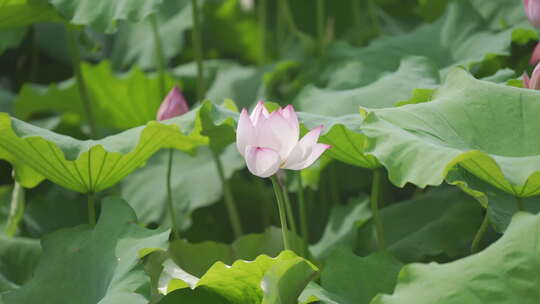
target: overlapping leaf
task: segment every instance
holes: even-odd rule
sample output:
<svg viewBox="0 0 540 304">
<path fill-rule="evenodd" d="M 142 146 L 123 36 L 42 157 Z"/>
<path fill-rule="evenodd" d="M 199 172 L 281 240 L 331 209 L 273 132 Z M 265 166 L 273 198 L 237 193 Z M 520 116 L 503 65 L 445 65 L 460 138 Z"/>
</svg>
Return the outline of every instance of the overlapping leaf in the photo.
<svg viewBox="0 0 540 304">
<path fill-rule="evenodd" d="M 43 254 L 32 279 L 20 288 L 2 295 L 5 303 L 38 303 L 46 299 L 51 303 L 101 303 L 147 303 L 150 281 L 138 260 L 151 252 L 165 247 L 170 232 L 162 229 L 151 231 L 137 225 L 135 215 L 126 203 L 117 198 L 109 198 L 103 202 L 103 212 L 95 228 L 85 225 L 58 231 L 46 237 L 43 241 Z"/>
<path fill-rule="evenodd" d="M 200 134 L 200 122 L 197 118 L 197 109 L 184 115 L 164 122 L 151 121 L 145 126 L 136 128 L 99 140 L 93 140 L 81 141 L 33 126 L 4 114 L 0 114 L 0 157 L 9 161 L 15 166 L 18 180 L 26 187 L 33 187 L 44 178 L 48 179 L 64 187 L 83 193 L 100 191 L 113 185 L 119 181 L 141 165 L 158 150 L 164 148 L 172 148 L 192 153 L 199 146 L 208 144 L 208 138 Z M 229 122 L 236 114 L 224 108 L 215 106 L 214 117 L 216 125 Z M 201 106 L 206 109 L 214 107 L 209 101 Z"/>
<path fill-rule="evenodd" d="M 211 204 L 219 200 L 222 194 L 222 186 L 211 151 L 206 147 L 201 147 L 196 155 L 192 156 L 180 151 L 175 151 L 173 156 L 172 183 L 174 205 L 176 209 L 178 222 L 184 229 L 190 225 L 189 218 L 194 210 Z M 122 195 L 135 210 L 140 220 L 146 223 L 168 221 L 166 199 L 166 187 L 164 175 L 167 169 L 168 153 L 163 151 L 150 158 L 144 167 L 136 171 L 122 181 Z M 244 167 L 244 162 L 234 145 L 224 151 L 221 156 L 226 178 L 230 178 L 235 171 Z"/>
<path fill-rule="evenodd" d="M 455 187 L 441 186 L 441 188 L 430 189 L 428 193 L 418 196 L 413 199 L 401 202 L 382 209 L 380 213 L 384 229 L 385 241 L 388 250 L 401 261 L 406 262 L 422 261 L 437 258 L 445 260 L 452 259 L 463 256 L 469 253 L 471 244 L 481 223 L 482 215 L 482 208 L 471 198 Z M 358 251 L 362 254 L 368 254 L 377 250 L 377 245 L 373 223 L 369 222 L 361 228 L 358 240 Z"/>
<path fill-rule="evenodd" d="M 537 287 L 540 283 L 540 277 L 536 270 L 540 262 L 540 257 L 538 244 L 540 237 L 538 231 L 540 227 L 540 215 L 534 215 L 523 213 L 518 213 L 514 217 L 506 233 L 495 243 L 480 253 L 460 260 L 445 264 L 413 264 L 405 266 L 400 273 L 395 292 L 391 295 L 380 295 L 371 304 L 425 304 L 438 303 L 442 304 L 519 303 L 530 304 L 537 303 L 540 299 L 540 292 Z"/>
<path fill-rule="evenodd" d="M 45 0 L 2 0 L 0 3 L 0 29 L 3 29 L 24 26 L 39 22 L 54 21 L 61 21 L 63 20 L 53 7 Z"/>
<path fill-rule="evenodd" d="M 368 85 L 352 89 L 339 90 L 318 88 L 312 85 L 306 86 L 295 99 L 295 103 L 299 105 L 302 110 L 310 113 L 333 116 L 345 115 L 351 113 L 357 112 L 360 106 L 372 108 L 376 108 L 393 107 L 398 101 L 407 100 L 414 89 L 421 88 L 427 89 L 431 88 L 439 82 L 439 71 L 427 58 L 421 57 L 407 57 L 401 61 L 400 66 L 396 72 L 387 75 Z"/>
<path fill-rule="evenodd" d="M 99 31 L 110 33 L 116 31 L 116 23 L 120 20 L 126 20 L 134 22 L 139 21 L 144 19 L 153 13 L 157 12 L 163 0 L 120 0 L 116 1 L 100 0 L 49 0 L 59 13 L 73 24 L 82 25 L 88 25 Z"/>
<path fill-rule="evenodd" d="M 526 197 L 540 194 L 540 141 L 536 136 L 540 131 L 534 113 L 540 112 L 540 94 L 535 91 L 505 86 L 477 80 L 462 69 L 456 69 L 449 74 L 444 86 L 438 91 L 431 102 L 403 106 L 398 108 L 374 110 L 363 123 L 361 130 L 369 137 L 370 147 L 369 151 L 388 169 L 390 178 L 395 185 L 403 186 L 407 181 L 422 187 L 441 184 L 450 169 L 457 165 L 463 167 L 481 179 L 506 192 L 515 196 Z"/>
<path fill-rule="evenodd" d="M 374 296 L 380 293 L 389 293 L 393 291 L 402 264 L 388 253 L 379 252 L 367 257 L 359 257 L 344 249 L 336 249 L 330 256 L 327 261 L 321 275 L 321 285 L 311 284 L 310 287 L 303 292 L 301 299 L 310 303 L 316 299 L 331 304 L 368 304 Z"/>
<path fill-rule="evenodd" d="M 178 303 L 184 301 L 191 303 L 203 303 L 204 299 L 213 298 L 212 302 L 205 303 L 222 303 L 249 304 L 253 303 L 276 304 L 295 304 L 300 293 L 317 272 L 317 268 L 309 262 L 297 256 L 290 251 L 285 251 L 275 258 L 264 255 L 259 256 L 253 261 L 238 260 L 230 266 L 220 262 L 215 263 L 198 281 L 194 289 L 178 289 L 168 294 L 160 303 Z"/>
<path fill-rule="evenodd" d="M 361 133 L 360 128 L 364 118 L 359 114 L 351 114 L 338 117 L 329 117 L 306 113 L 300 113 L 300 119 L 306 128 L 311 129 L 320 125 L 324 125 L 325 129 L 319 140 L 320 142 L 328 144 L 333 147 L 324 154 L 341 161 L 356 166 L 367 168 L 377 168 L 379 165 L 377 159 L 370 155 L 365 155 L 365 149 L 367 145 L 367 138 Z"/>
<path fill-rule="evenodd" d="M 83 64 L 82 69 L 91 99 L 94 118 L 99 127 L 110 127 L 123 130 L 145 124 L 149 121 L 155 119 L 157 111 L 162 100 L 160 89 L 159 80 L 156 75 L 150 76 L 143 73 L 139 68 L 135 67 L 126 75 L 115 75 L 107 61 L 103 61 L 97 65 Z M 45 111 L 53 111 L 61 113 L 70 113 L 77 114 L 81 119 L 86 119 L 86 116 L 76 82 L 72 79 L 64 82 L 47 86 L 27 84 L 23 87 L 15 103 L 15 115 L 22 119 L 28 119 L 33 114 Z M 165 78 L 167 88 L 172 88 L 175 82 L 170 76 Z"/>
</svg>

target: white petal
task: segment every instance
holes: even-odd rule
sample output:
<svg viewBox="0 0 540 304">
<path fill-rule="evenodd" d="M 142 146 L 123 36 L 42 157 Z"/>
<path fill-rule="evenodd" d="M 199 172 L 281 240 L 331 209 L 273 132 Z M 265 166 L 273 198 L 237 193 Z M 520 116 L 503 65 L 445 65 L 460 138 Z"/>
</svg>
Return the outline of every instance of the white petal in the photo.
<svg viewBox="0 0 540 304">
<path fill-rule="evenodd" d="M 331 147 L 330 145 L 322 144 L 317 144 L 312 147 L 311 152 L 303 161 L 296 164 L 291 164 L 287 169 L 297 170 L 301 170 L 306 168 L 312 165 L 322 154 L 325 151 Z"/>
<path fill-rule="evenodd" d="M 240 116 L 237 128 L 236 136 L 236 140 L 237 148 L 240 154 L 244 157 L 245 151 L 247 146 L 252 145 L 256 145 L 256 132 L 254 127 L 251 121 L 246 109 L 243 109 Z"/>
<path fill-rule="evenodd" d="M 270 114 L 264 105 L 264 102 L 260 101 L 259 101 L 253 110 L 250 116 L 250 118 L 254 126 L 256 126 L 262 121 L 268 118 Z"/>
<path fill-rule="evenodd" d="M 293 130 L 298 134 L 297 136 L 299 137 L 299 125 L 298 118 L 293 106 L 289 105 L 284 108 L 279 110 L 282 116 L 286 119 Z"/>
<path fill-rule="evenodd" d="M 298 138 L 299 136 L 295 129 L 291 127 L 288 121 L 283 117 L 279 111 L 276 111 L 270 114 L 269 118 L 259 124 L 256 128 L 257 146 L 272 148 L 279 153 L 281 159 L 285 159 L 298 142 Z"/>
<path fill-rule="evenodd" d="M 285 164 L 284 163 L 283 168 L 289 169 L 293 169 L 302 165 L 305 160 L 311 153 L 313 146 L 316 144 L 321 132 L 322 132 L 323 127 L 322 125 L 315 128 L 308 132 L 298 143 L 292 150 L 288 156 L 287 156 Z"/>
<path fill-rule="evenodd" d="M 247 166 L 250 172 L 255 175 L 264 178 L 269 177 L 275 174 L 279 169 L 280 163 L 281 161 L 277 152 L 271 149 L 253 146 L 248 146 L 246 149 L 246 157 L 245 157 Z"/>
</svg>

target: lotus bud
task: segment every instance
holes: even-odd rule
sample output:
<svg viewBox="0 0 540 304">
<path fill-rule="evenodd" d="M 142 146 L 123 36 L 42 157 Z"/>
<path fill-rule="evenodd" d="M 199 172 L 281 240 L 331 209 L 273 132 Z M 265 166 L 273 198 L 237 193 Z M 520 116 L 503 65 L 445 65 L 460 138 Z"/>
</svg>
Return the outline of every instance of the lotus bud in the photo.
<svg viewBox="0 0 540 304">
<path fill-rule="evenodd" d="M 532 75 L 529 79 L 529 76 L 525 73 L 522 80 L 523 82 L 523 87 L 536 90 L 540 90 L 540 64 L 538 64 L 533 71 Z"/>
<path fill-rule="evenodd" d="M 254 175 L 265 178 L 274 175 L 281 169 L 301 170 L 310 166 L 330 147 L 329 145 L 316 143 L 324 126 L 316 127 L 310 131 L 301 139 L 299 138 L 300 130 L 297 115 L 292 105 L 277 110 L 271 113 L 266 109 L 263 102 L 259 102 L 250 115 L 245 108 L 242 111 L 238 122 L 236 143 L 238 151 L 245 159 L 249 171 Z"/>
<path fill-rule="evenodd" d="M 534 49 L 530 59 L 529 62 L 529 64 L 534 66 L 535 65 L 540 62 L 540 43 L 537 43 L 537 44 Z"/>
<path fill-rule="evenodd" d="M 525 11 L 526 14 L 531 24 L 538 28 L 540 28 L 540 0 L 523 0 Z"/>
<path fill-rule="evenodd" d="M 184 97 L 178 87 L 174 86 L 170 91 L 161 104 L 158 111 L 157 116 L 157 120 L 161 121 L 164 120 L 179 116 L 189 111 L 189 107 Z"/>
</svg>

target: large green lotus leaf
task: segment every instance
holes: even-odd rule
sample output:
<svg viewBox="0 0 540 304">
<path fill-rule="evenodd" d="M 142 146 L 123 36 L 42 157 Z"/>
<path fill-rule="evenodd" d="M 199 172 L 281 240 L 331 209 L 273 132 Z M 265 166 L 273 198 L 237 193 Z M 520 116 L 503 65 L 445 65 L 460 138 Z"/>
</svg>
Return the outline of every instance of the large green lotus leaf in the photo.
<svg viewBox="0 0 540 304">
<path fill-rule="evenodd" d="M 101 191 L 113 185 L 146 162 L 154 153 L 163 148 L 172 148 L 188 152 L 194 152 L 198 146 L 208 145 L 208 138 L 200 135 L 200 122 L 197 118 L 197 108 L 184 115 L 162 122 L 151 121 L 145 126 L 136 128 L 99 140 L 91 140 L 81 141 L 33 126 L 17 119 L 9 117 L 6 113 L 0 115 L 0 158 L 8 160 L 16 167 L 17 179 L 26 187 L 33 187 L 44 178 L 48 179 L 64 187 L 83 193 Z M 205 102 L 201 107 L 216 107 L 214 114 L 215 123 L 219 126 L 238 115 L 225 108 L 213 105 L 209 102 Z"/>
<path fill-rule="evenodd" d="M 0 30 L 0 55 L 4 53 L 7 49 L 14 48 L 20 45 L 27 32 L 27 28 L 23 27 L 19 28 L 4 30 Z M 0 10 L 2 9 L 0 6 Z"/>
<path fill-rule="evenodd" d="M 405 304 L 429 304 L 433 303 L 448 304 L 474 304 L 487 303 L 506 304 L 517 303 L 530 304 L 537 303 L 540 299 L 540 291 L 537 287 L 540 283 L 537 267 L 540 263 L 540 249 L 537 245 L 540 240 L 540 215 L 533 215 L 521 212 L 513 217 L 512 222 L 504 235 L 495 243 L 480 253 L 446 264 L 411 264 L 404 267 L 400 273 L 394 295 L 380 295 L 371 304 L 390 304 L 394 303 Z"/>
<path fill-rule="evenodd" d="M 224 98 L 229 98 L 235 101 L 239 107 L 243 107 L 247 108 L 257 101 L 260 87 L 262 86 L 262 74 L 263 76 L 262 70 L 254 67 L 249 67 L 229 64 L 222 67 L 216 73 L 214 81 L 206 93 L 206 98 L 214 101 L 215 102 L 222 102 Z"/>
<path fill-rule="evenodd" d="M 211 151 L 206 147 L 201 147 L 196 155 L 192 156 L 180 151 L 175 151 L 173 155 L 173 163 L 171 181 L 174 203 L 177 213 L 177 221 L 184 229 L 191 225 L 189 219 L 192 212 L 199 208 L 210 205 L 219 200 L 222 195 L 222 186 Z M 134 172 L 122 181 L 122 196 L 127 200 L 137 213 L 139 219 L 144 223 L 169 221 L 168 211 L 166 206 L 166 190 L 165 175 L 167 168 L 169 151 L 160 151 L 147 161 L 145 166 Z M 226 178 L 230 178 L 234 172 L 244 167 L 244 160 L 237 151 L 235 146 L 231 145 L 220 155 L 224 168 Z"/>
<path fill-rule="evenodd" d="M 310 246 L 310 251 L 315 258 L 321 259 L 325 258 L 338 247 L 354 249 L 356 243 L 358 228 L 371 218 L 371 212 L 369 206 L 369 200 L 367 196 L 363 195 L 360 197 L 351 201 L 346 205 L 335 204 L 331 212 L 330 217 L 320 240 L 315 244 Z"/>
<path fill-rule="evenodd" d="M 402 58 L 410 55 L 423 56 L 432 60 L 438 68 L 444 71 L 453 66 L 462 65 L 468 67 L 473 64 L 498 55 L 508 56 L 513 39 L 523 42 L 521 37 L 513 32 L 521 31 L 520 34 L 527 36 L 532 33 L 528 39 L 533 39 L 535 34 L 528 22 L 524 21 L 503 31 L 496 31 L 491 29 L 488 23 L 468 0 L 457 0 L 451 2 L 444 16 L 433 23 L 422 25 L 408 33 L 396 36 L 384 36 L 371 42 L 368 47 L 356 48 L 341 42 L 336 43 L 329 48 L 329 59 L 332 64 L 326 66 L 326 70 L 322 75 L 323 79 L 328 81 L 337 77 L 347 78 L 338 67 L 348 62 L 356 62 L 362 69 L 361 77 L 355 82 L 356 86 L 363 86 L 371 83 L 387 72 L 395 71 L 398 67 Z M 523 33 L 522 29 L 527 29 Z"/>
<path fill-rule="evenodd" d="M 151 25 L 149 19 L 142 22 L 121 22 L 118 27 L 118 31 L 111 52 L 111 60 L 116 68 L 127 68 L 134 64 L 144 69 L 153 68 L 157 66 L 156 49 Z M 164 0 L 156 16 L 159 33 L 162 42 L 163 54 L 166 60 L 169 60 L 180 53 L 184 46 L 185 31 L 192 27 L 192 12 L 191 1 L 187 0 Z"/>
<path fill-rule="evenodd" d="M 83 225 L 68 229 L 60 230 L 45 237 L 42 242 L 43 254 L 32 279 L 19 289 L 4 294 L 4 303 L 39 303 L 46 299 L 50 303 L 73 303 L 74 299 L 79 303 L 142 303 L 147 303 L 150 280 L 145 273 L 140 259 L 151 252 L 160 249 L 165 249 L 169 234 L 168 229 L 148 230 L 139 226 L 134 213 L 125 202 L 118 198 L 108 198 L 103 201 L 101 215 L 95 228 Z"/>
<path fill-rule="evenodd" d="M 512 216 L 518 211 L 517 204 L 517 198 L 496 188 L 480 179 L 461 167 L 459 166 L 450 171 L 446 177 L 446 181 L 457 186 L 465 192 L 477 200 L 483 207 L 487 208 L 487 213 L 489 216 L 491 226 L 499 233 L 503 233 L 510 223 Z M 524 205 L 525 210 L 535 213 L 540 212 L 540 202 L 539 197 L 530 197 L 526 198 L 520 198 Z"/>
<path fill-rule="evenodd" d="M 157 12 L 163 0 L 119 0 L 115 1 L 101 0 L 48 0 L 56 9 L 59 13 L 73 24 L 82 25 L 88 25 L 98 31 L 110 33 L 115 32 L 118 21 L 123 20 L 134 22 L 141 21 L 153 13 Z"/>
<path fill-rule="evenodd" d="M 368 304 L 379 293 L 389 293 L 393 291 L 397 280 L 399 272 L 403 264 L 387 253 L 379 252 L 366 257 L 360 257 L 355 255 L 347 249 L 336 249 L 329 257 L 326 261 L 325 266 L 321 274 L 321 279 L 320 286 L 314 285 L 302 293 L 301 300 L 305 301 L 310 298 L 314 297 L 324 301 L 324 303 L 355 304 Z"/>
<path fill-rule="evenodd" d="M 426 194 L 420 195 L 412 199 L 395 204 L 382 209 L 380 213 L 383 225 L 387 250 L 403 262 L 413 262 L 429 260 L 435 258 L 454 259 L 465 255 L 469 252 L 471 243 L 481 223 L 482 217 L 482 208 L 470 197 L 455 187 L 446 186 L 428 190 Z M 369 222 L 361 228 L 358 240 L 358 252 L 363 255 L 377 250 L 377 245 L 373 223 Z"/>
<path fill-rule="evenodd" d="M 210 241 L 206 241 L 198 243 L 191 243 L 185 240 L 176 240 L 171 243 L 169 250 L 170 256 L 181 269 L 195 276 L 200 277 L 216 262 L 220 261 L 227 264 L 230 264 L 239 259 L 246 260 L 252 260 L 261 254 L 265 254 L 271 256 L 275 256 L 284 250 L 281 229 L 270 225 L 262 234 L 248 234 L 241 237 L 236 240 L 231 244 L 227 244 Z M 300 241 L 299 238 L 291 234 L 295 241 Z"/>
<path fill-rule="evenodd" d="M 375 168 L 380 167 L 377 159 L 370 155 L 365 155 L 365 149 L 367 146 L 367 139 L 360 131 L 360 126 L 362 125 L 363 119 L 360 114 L 351 114 L 338 117 L 331 117 L 305 113 L 299 113 L 299 117 L 304 126 L 303 131 L 314 128 L 320 125 L 324 125 L 324 130 L 318 142 L 329 144 L 333 147 L 324 153 L 333 158 L 351 165 L 367 168 Z"/>
<path fill-rule="evenodd" d="M 34 270 L 38 263 L 41 255 L 41 247 L 39 241 L 34 239 L 15 237 L 17 238 L 9 238 L 4 236 L 0 236 L 0 293 L 19 288 L 20 285 L 22 285 L 32 278 Z"/>
<path fill-rule="evenodd" d="M 431 102 L 403 106 L 398 108 L 375 110 L 369 114 L 361 128 L 369 139 L 369 153 L 374 156 L 388 169 L 390 180 L 395 184 L 401 186 L 409 182 L 421 187 L 441 184 L 450 169 L 458 164 L 483 180 L 506 192 L 515 196 L 526 197 L 540 194 L 540 141 L 534 136 L 540 132 L 540 125 L 534 123 L 536 115 L 540 112 L 540 94 L 536 91 L 495 84 L 475 79 L 464 70 L 457 68 L 449 74 L 445 83 L 438 91 Z"/>
<path fill-rule="evenodd" d="M 150 76 L 145 74 L 137 67 L 132 68 L 126 75 L 116 75 L 112 70 L 108 61 L 103 61 L 97 65 L 83 64 L 82 71 L 91 97 L 94 119 L 99 127 L 110 127 L 122 130 L 142 125 L 155 119 L 157 111 L 162 100 L 160 89 L 159 80 L 156 75 Z M 15 103 L 15 113 L 17 117 L 26 120 L 33 114 L 45 111 L 53 111 L 61 113 L 73 113 L 85 120 L 86 116 L 77 85 L 73 78 L 63 82 L 47 86 L 31 84 L 24 85 Z M 170 76 L 166 76 L 166 88 L 171 88 L 175 82 Z"/>
<path fill-rule="evenodd" d="M 0 29 L 26 26 L 34 23 L 51 21 L 55 22 L 59 22 L 63 20 L 52 6 L 45 0 L 0 0 Z"/>
<path fill-rule="evenodd" d="M 405 100 L 409 98 L 413 90 L 419 88 L 428 89 L 434 87 L 439 81 L 439 70 L 426 57 L 406 57 L 401 62 L 399 69 L 395 72 L 384 76 L 369 85 L 359 87 L 352 89 L 340 90 L 321 88 L 311 85 L 306 86 L 295 99 L 295 103 L 299 105 L 300 109 L 307 112 L 317 114 L 335 116 L 345 115 L 351 113 L 357 112 L 360 106 L 372 108 L 379 108 L 392 107 L 399 101 Z"/>
<path fill-rule="evenodd" d="M 484 19 L 490 21 L 490 26 L 495 29 L 505 28 L 519 24 L 527 21 L 527 17 L 524 11 L 523 1 L 494 0 L 488 2 L 480 0 L 472 0 L 471 3 Z"/>
<path fill-rule="evenodd" d="M 262 255 L 251 261 L 238 260 L 229 266 L 221 262 L 216 263 L 200 278 L 194 289 L 178 289 L 166 295 L 160 303 L 181 303 L 187 301 L 193 297 L 213 295 L 221 299 L 222 303 L 249 304 L 255 303 L 274 304 L 296 304 L 298 296 L 308 283 L 317 273 L 317 268 L 308 261 L 297 256 L 292 251 L 285 251 L 274 258 Z"/>
</svg>

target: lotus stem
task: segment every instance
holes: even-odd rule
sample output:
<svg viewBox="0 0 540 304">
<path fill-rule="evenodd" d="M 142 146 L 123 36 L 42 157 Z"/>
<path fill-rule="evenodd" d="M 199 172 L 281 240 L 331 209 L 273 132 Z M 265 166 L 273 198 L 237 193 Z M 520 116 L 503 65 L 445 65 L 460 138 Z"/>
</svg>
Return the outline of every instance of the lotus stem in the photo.
<svg viewBox="0 0 540 304">
<path fill-rule="evenodd" d="M 290 250 L 292 249 L 288 231 L 286 214 L 285 205 L 281 188 L 277 179 L 275 175 L 271 177 L 271 179 L 278 206 L 278 210 L 280 218 L 284 248 L 286 250 Z"/>
<path fill-rule="evenodd" d="M 479 246 L 482 239 L 486 232 L 490 222 L 488 212 L 486 211 L 484 218 L 480 227 L 477 233 L 476 234 L 471 246 L 471 253 L 475 253 L 478 252 Z"/>
<path fill-rule="evenodd" d="M 15 181 L 13 189 L 11 198 L 9 215 L 7 223 L 6 222 L 5 232 L 7 236 L 12 237 L 16 234 L 20 222 L 24 213 L 25 205 L 25 196 L 24 189 L 19 183 Z"/>
<path fill-rule="evenodd" d="M 197 98 L 199 102 L 204 98 L 205 94 L 204 74 L 203 65 L 203 52 L 201 34 L 200 18 L 197 0 L 191 0 L 192 8 L 193 28 L 192 37 L 194 52 L 197 68 Z"/>
<path fill-rule="evenodd" d="M 381 31 L 380 26 L 379 18 L 377 14 L 377 7 L 374 1 L 375 0 L 368 0 L 369 9 L 369 13 L 371 18 L 372 23 L 375 29 L 377 34 L 380 34 Z"/>
<path fill-rule="evenodd" d="M 97 134 L 96 133 L 96 125 L 94 119 L 91 100 L 87 88 L 81 69 L 81 62 L 79 50 L 78 39 L 78 33 L 76 28 L 69 26 L 68 29 L 68 40 L 71 59 L 74 73 L 76 78 L 76 82 L 83 105 L 87 118 L 88 123 L 90 128 L 90 137 L 95 139 Z"/>
<path fill-rule="evenodd" d="M 375 226 L 375 231 L 376 229 L 378 247 L 380 251 L 384 251 L 386 248 L 383 226 L 379 211 L 379 203 L 381 191 L 382 177 L 383 179 L 382 169 L 378 168 L 378 169 L 373 170 L 373 177 L 370 200 L 371 204 L 371 209 Z"/>
<path fill-rule="evenodd" d="M 523 202 L 523 198 L 521 197 L 516 197 L 516 203 L 518 211 L 525 211 L 524 203 Z"/>
<path fill-rule="evenodd" d="M 236 207 L 236 203 L 234 199 L 233 195 L 228 182 L 225 176 L 223 166 L 218 154 L 214 152 L 212 152 L 213 157 L 217 168 L 219 177 L 221 181 L 224 194 L 224 198 L 228 214 L 233 230 L 236 239 L 243 235 L 242 228 L 240 218 Z"/>
<path fill-rule="evenodd" d="M 88 218 L 88 221 L 91 227 L 95 227 L 96 223 L 96 219 L 95 202 L 95 193 L 93 192 L 89 192 L 87 195 Z"/>
<path fill-rule="evenodd" d="M 167 204 L 169 216 L 170 216 L 172 232 L 173 236 L 178 239 L 180 231 L 178 225 L 176 218 L 176 214 L 174 206 L 174 202 L 172 192 L 172 183 L 171 179 L 172 175 L 172 170 L 174 153 L 174 149 L 168 149 L 168 160 L 166 177 L 167 199 Z"/>
<path fill-rule="evenodd" d="M 303 183 L 301 173 L 301 171 L 298 171 L 298 188 L 299 186 L 298 193 L 299 208 L 300 218 L 300 228 L 303 241 L 304 245 L 304 256 L 308 255 L 307 254 L 307 248 L 309 245 L 309 232 L 308 219 L 307 215 L 306 204 L 303 189 Z"/>
<path fill-rule="evenodd" d="M 260 61 L 261 59 L 261 65 L 264 65 L 266 62 L 266 51 L 267 43 L 266 45 L 267 33 L 266 29 L 267 19 L 267 15 L 266 11 L 267 9 L 267 5 L 266 0 L 260 0 L 259 6 L 258 9 L 260 30 L 261 32 L 260 40 L 261 50 L 261 55 Z"/>
<path fill-rule="evenodd" d="M 150 22 L 153 36 L 156 55 L 157 67 L 159 78 L 159 82 L 161 98 L 164 98 L 166 94 L 165 73 L 166 68 L 165 57 L 162 45 L 162 41 L 159 34 L 159 30 L 157 20 L 157 16 L 158 15 L 154 14 L 150 16 Z"/>
<path fill-rule="evenodd" d="M 298 232 L 296 224 L 293 210 L 288 191 L 285 185 L 282 185 L 282 191 L 286 209 L 288 221 L 289 225 L 290 223 L 291 230 L 294 235 L 298 235 Z"/>
<path fill-rule="evenodd" d="M 325 5 L 324 0 L 317 0 L 316 7 L 317 19 L 316 17 L 317 23 L 317 30 L 319 49 L 320 54 L 322 55 L 324 51 L 325 35 Z"/>
</svg>

